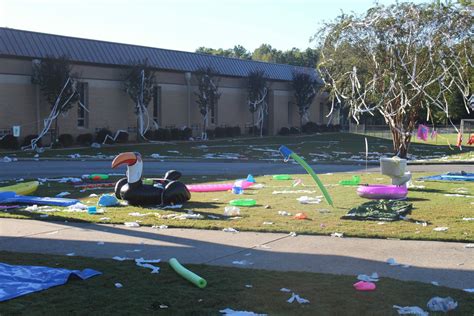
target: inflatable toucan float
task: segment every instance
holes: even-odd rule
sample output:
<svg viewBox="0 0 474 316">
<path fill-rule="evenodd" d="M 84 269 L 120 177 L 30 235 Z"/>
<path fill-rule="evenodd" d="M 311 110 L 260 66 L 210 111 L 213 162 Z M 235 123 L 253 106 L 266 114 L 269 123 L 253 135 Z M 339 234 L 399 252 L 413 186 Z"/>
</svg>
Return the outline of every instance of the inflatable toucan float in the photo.
<svg viewBox="0 0 474 316">
<path fill-rule="evenodd" d="M 124 152 L 115 157 L 112 163 L 112 168 L 115 168 L 126 163 L 127 167 L 126 178 L 120 179 L 115 186 L 115 194 L 117 198 L 125 200 L 131 205 L 161 205 L 180 204 L 186 202 L 191 198 L 191 194 L 182 182 L 177 181 L 181 176 L 180 172 L 173 170 L 167 171 L 163 179 L 153 179 L 151 184 L 144 184 L 142 180 L 143 162 L 140 154 L 136 152 Z"/>
</svg>

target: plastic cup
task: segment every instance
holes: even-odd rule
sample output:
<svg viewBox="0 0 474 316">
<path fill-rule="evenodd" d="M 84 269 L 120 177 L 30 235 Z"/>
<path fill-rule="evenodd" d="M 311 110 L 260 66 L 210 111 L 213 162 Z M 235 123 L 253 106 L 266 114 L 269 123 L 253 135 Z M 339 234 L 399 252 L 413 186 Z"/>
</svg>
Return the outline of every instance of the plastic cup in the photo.
<svg viewBox="0 0 474 316">
<path fill-rule="evenodd" d="M 91 214 L 92 215 L 97 213 L 97 209 L 96 206 L 89 206 L 87 210 L 88 210 L 88 214 Z"/>
</svg>

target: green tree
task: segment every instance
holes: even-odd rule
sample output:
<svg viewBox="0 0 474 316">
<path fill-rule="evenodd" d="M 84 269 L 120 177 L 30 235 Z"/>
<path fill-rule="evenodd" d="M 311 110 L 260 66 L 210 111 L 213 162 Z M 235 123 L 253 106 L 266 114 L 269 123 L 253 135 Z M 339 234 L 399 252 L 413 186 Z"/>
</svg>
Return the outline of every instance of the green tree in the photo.
<svg viewBox="0 0 474 316">
<path fill-rule="evenodd" d="M 318 67 L 333 98 L 349 107 L 351 115 L 357 120 L 364 113 L 373 115 L 376 111 L 380 113 L 391 130 L 395 154 L 406 158 L 409 148 L 412 134 L 416 126 L 419 115 L 424 109 L 430 109 L 432 114 L 435 108 L 449 117 L 449 106 L 447 99 L 457 89 L 462 93 L 467 112 L 467 99 L 472 88 L 469 83 L 469 73 L 472 69 L 472 41 L 470 31 L 472 27 L 472 9 L 452 4 L 434 3 L 428 4 L 398 3 L 387 7 L 378 5 L 370 9 L 363 15 L 341 15 L 333 21 L 325 24 L 314 37 L 321 40 L 321 60 Z"/>
<path fill-rule="evenodd" d="M 49 56 L 43 59 L 38 63 L 33 63 L 33 71 L 32 82 L 38 85 L 45 99 L 51 107 L 51 111 L 50 115 L 46 120 L 46 125 L 39 137 L 31 143 L 33 148 L 36 146 L 36 142 L 48 131 L 53 120 L 55 124 L 54 134 L 52 134 L 53 146 L 58 142 L 59 130 L 58 119 L 59 115 L 68 111 L 72 106 L 78 102 L 80 97 L 75 87 L 78 75 L 72 73 L 72 67 L 68 57 L 63 55 L 57 58 Z"/>
<path fill-rule="evenodd" d="M 155 73 L 156 72 L 149 64 L 147 59 L 140 61 L 132 62 L 123 75 L 123 89 L 127 94 L 135 103 L 135 112 L 137 116 L 137 140 L 139 141 L 145 139 L 144 133 L 145 134 L 149 127 L 150 118 L 148 113 L 147 108 L 153 96 L 153 89 L 156 84 Z"/>
<path fill-rule="evenodd" d="M 293 75 L 292 84 L 294 91 L 295 102 L 297 106 L 300 117 L 300 127 L 302 131 L 303 124 L 309 121 L 308 114 L 309 116 L 309 109 L 317 93 L 321 87 L 317 82 L 315 78 L 310 75 L 310 74 L 302 72 L 294 72 Z"/>
<path fill-rule="evenodd" d="M 216 111 L 217 103 L 220 97 L 220 93 L 218 91 L 218 87 L 216 77 L 219 74 L 210 67 L 198 69 L 195 74 L 198 82 L 198 92 L 195 92 L 196 98 L 197 96 L 196 102 L 199 108 L 201 114 L 203 118 L 203 125 L 202 138 L 207 140 L 208 116 L 209 112 Z"/>
</svg>

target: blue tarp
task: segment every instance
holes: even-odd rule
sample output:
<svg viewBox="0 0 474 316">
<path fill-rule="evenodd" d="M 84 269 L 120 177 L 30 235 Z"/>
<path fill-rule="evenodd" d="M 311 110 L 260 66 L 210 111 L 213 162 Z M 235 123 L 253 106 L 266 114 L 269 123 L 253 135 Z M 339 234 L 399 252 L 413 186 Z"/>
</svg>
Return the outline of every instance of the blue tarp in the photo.
<svg viewBox="0 0 474 316">
<path fill-rule="evenodd" d="M 430 176 L 419 178 L 419 180 L 423 180 L 448 181 L 474 181 L 474 173 L 471 173 L 461 172 L 459 173 L 450 173 L 439 175 Z"/>
<path fill-rule="evenodd" d="M 72 270 L 57 268 L 53 268 L 41 266 L 28 266 L 12 265 L 0 263 L 0 302 L 15 298 L 24 295 L 35 292 L 44 290 L 48 288 L 65 284 L 69 279 L 71 277 L 76 277 L 83 280 L 101 274 L 101 272 L 90 269 L 85 269 L 81 271 L 77 270 Z"/>
</svg>

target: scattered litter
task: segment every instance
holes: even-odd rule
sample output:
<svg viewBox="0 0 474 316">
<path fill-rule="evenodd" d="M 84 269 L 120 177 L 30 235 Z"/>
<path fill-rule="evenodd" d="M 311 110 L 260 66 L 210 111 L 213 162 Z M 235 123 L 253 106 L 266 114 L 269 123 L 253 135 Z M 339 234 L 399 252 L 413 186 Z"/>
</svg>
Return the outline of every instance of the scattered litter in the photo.
<svg viewBox="0 0 474 316">
<path fill-rule="evenodd" d="M 405 264 L 400 267 L 405 268 L 409 268 L 410 266 L 411 265 L 407 265 Z"/>
<path fill-rule="evenodd" d="M 384 222 L 379 222 L 376 224 L 381 225 L 387 224 Z"/>
<path fill-rule="evenodd" d="M 283 292 L 291 292 L 291 290 L 286 288 L 281 288 L 280 291 Z"/>
<path fill-rule="evenodd" d="M 291 237 L 296 237 L 297 236 L 296 232 L 290 232 L 289 235 Z"/>
<path fill-rule="evenodd" d="M 243 256 L 251 256 L 251 253 L 247 253 Z"/>
<path fill-rule="evenodd" d="M 260 183 L 258 183 L 253 185 L 252 184 L 251 189 L 261 189 L 265 187 L 264 184 Z"/>
<path fill-rule="evenodd" d="M 128 227 L 138 227 L 140 226 L 139 223 L 135 222 L 125 222 L 124 225 Z"/>
<path fill-rule="evenodd" d="M 474 248 L 474 244 L 467 244 L 463 247 L 466 248 Z"/>
<path fill-rule="evenodd" d="M 94 193 L 93 193 L 88 196 L 92 198 L 93 197 L 98 197 L 98 195 Z"/>
<path fill-rule="evenodd" d="M 128 253 L 135 252 L 140 252 L 143 250 L 139 249 L 135 249 L 131 250 L 126 250 L 124 251 Z"/>
<path fill-rule="evenodd" d="M 272 194 L 311 194 L 316 192 L 317 191 L 303 190 L 284 190 L 282 191 L 273 191 Z"/>
<path fill-rule="evenodd" d="M 127 214 L 130 216 L 137 217 L 142 217 L 147 215 L 148 214 L 144 214 L 137 212 L 132 212 Z"/>
<path fill-rule="evenodd" d="M 98 143 L 94 142 L 92 143 L 91 143 L 90 147 L 92 148 L 96 148 L 97 149 L 101 148 L 101 145 Z"/>
<path fill-rule="evenodd" d="M 161 309 L 166 309 L 170 307 L 164 304 L 160 304 L 159 307 Z"/>
<path fill-rule="evenodd" d="M 3 157 L 0 161 L 6 163 L 12 162 L 13 161 L 17 161 L 17 158 L 11 158 L 7 156 Z"/>
<path fill-rule="evenodd" d="M 466 288 L 468 289 L 463 289 L 463 291 L 470 293 L 474 293 L 474 288 Z"/>
<path fill-rule="evenodd" d="M 267 245 L 263 244 L 262 245 L 258 245 L 259 248 L 266 249 L 271 249 L 271 247 Z"/>
<path fill-rule="evenodd" d="M 427 304 L 427 306 L 430 311 L 447 313 L 447 312 L 455 309 L 458 305 L 458 304 L 453 298 L 449 297 L 444 298 L 438 297 L 432 297 Z"/>
<path fill-rule="evenodd" d="M 468 221 L 474 221 L 474 218 L 464 218 L 461 220 Z"/>
<path fill-rule="evenodd" d="M 151 154 L 151 158 L 158 159 L 163 157 L 159 155 L 161 154 L 153 153 L 155 154 Z"/>
<path fill-rule="evenodd" d="M 207 215 L 208 218 L 213 219 L 220 219 L 220 217 L 219 216 L 211 215 Z"/>
<path fill-rule="evenodd" d="M 253 285 L 245 285 L 246 288 L 253 288 Z"/>
<path fill-rule="evenodd" d="M 225 228 L 224 227 L 223 232 L 227 232 L 238 233 L 239 231 L 231 227 L 227 228 Z"/>
<path fill-rule="evenodd" d="M 71 194 L 72 193 L 68 192 L 64 191 L 66 192 L 62 192 L 56 195 L 56 197 L 63 197 Z"/>
<path fill-rule="evenodd" d="M 354 288 L 359 291 L 372 291 L 376 289 L 376 287 L 375 283 L 363 281 L 360 281 L 354 284 L 353 283 Z"/>
<path fill-rule="evenodd" d="M 84 204 L 80 203 L 76 203 L 76 204 L 71 205 L 67 207 L 64 211 L 69 212 L 87 212 L 88 210 L 88 206 Z"/>
<path fill-rule="evenodd" d="M 240 261 L 232 261 L 232 264 L 237 265 L 251 265 L 254 263 L 246 260 L 242 260 Z"/>
<path fill-rule="evenodd" d="M 375 272 L 370 275 L 370 276 L 363 274 L 359 274 L 357 277 L 357 279 L 361 281 L 372 282 L 378 282 L 379 280 L 379 275 Z"/>
<path fill-rule="evenodd" d="M 438 228 L 434 228 L 433 230 L 439 232 L 447 231 L 449 228 L 447 227 L 436 227 Z"/>
<path fill-rule="evenodd" d="M 178 209 L 182 208 L 183 205 L 181 204 L 177 204 L 173 205 L 168 205 L 163 207 L 162 209 Z"/>
<path fill-rule="evenodd" d="M 167 229 L 168 227 L 167 225 L 163 225 L 157 226 L 158 225 L 153 225 L 152 228 L 155 229 Z"/>
<path fill-rule="evenodd" d="M 226 206 L 224 209 L 224 215 L 227 216 L 235 216 L 240 215 L 240 208 L 239 208 L 235 206 Z"/>
<path fill-rule="evenodd" d="M 175 217 L 175 219 L 181 219 L 179 220 L 190 219 L 204 219 L 204 216 L 200 214 L 182 214 L 180 215 Z"/>
<path fill-rule="evenodd" d="M 397 305 L 393 305 L 393 308 L 397 309 L 398 314 L 401 315 L 406 315 L 425 316 L 429 316 L 429 313 L 425 311 L 421 308 L 417 306 L 408 306 L 402 307 Z"/>
<path fill-rule="evenodd" d="M 68 157 L 70 157 L 72 159 L 78 159 L 82 156 L 80 154 L 76 153 L 74 154 L 68 155 Z"/>
<path fill-rule="evenodd" d="M 106 244 L 102 241 L 99 241 L 98 243 L 97 241 L 97 245 L 102 245 Z"/>
<path fill-rule="evenodd" d="M 431 284 L 435 286 L 440 286 L 439 282 L 435 281 L 431 281 Z"/>
<path fill-rule="evenodd" d="M 291 216 L 292 214 L 288 212 L 284 211 L 278 211 L 278 214 L 282 216 Z"/>
<path fill-rule="evenodd" d="M 120 205 L 120 203 L 117 198 L 113 195 L 109 194 L 103 194 L 99 199 L 97 204 L 100 206 L 104 207 L 108 207 Z"/>
<path fill-rule="evenodd" d="M 396 266 L 400 265 L 399 262 L 398 264 L 394 258 L 389 258 L 388 260 L 387 258 L 387 263 L 392 266 Z"/>
<path fill-rule="evenodd" d="M 269 205 L 264 205 L 264 209 L 269 209 L 272 207 Z"/>
<path fill-rule="evenodd" d="M 302 196 L 298 198 L 297 197 L 297 202 L 298 201 L 302 204 L 319 204 L 322 200 L 322 196 L 314 197 Z"/>
<path fill-rule="evenodd" d="M 40 218 L 46 218 L 50 216 L 47 214 L 42 214 L 41 213 Z"/>
<path fill-rule="evenodd" d="M 304 213 L 298 213 L 292 218 L 300 220 L 304 220 L 309 219 L 307 215 Z"/>
<path fill-rule="evenodd" d="M 133 260 L 133 258 L 123 257 L 117 256 L 112 257 L 113 260 L 120 261 Z"/>
<path fill-rule="evenodd" d="M 466 188 L 460 187 L 462 188 L 456 188 L 454 191 L 454 192 L 462 194 L 468 194 L 469 192 L 470 191 Z"/>
<path fill-rule="evenodd" d="M 116 283 L 114 284 L 116 288 L 121 288 L 124 286 L 120 283 Z"/>
<path fill-rule="evenodd" d="M 111 219 L 108 217 L 103 217 L 98 220 L 100 221 L 108 221 Z"/>
<path fill-rule="evenodd" d="M 292 185 L 292 187 L 295 187 L 301 184 L 302 184 L 302 180 L 301 179 L 298 179 L 294 180 L 294 181 Z"/>
<path fill-rule="evenodd" d="M 444 194 L 444 196 L 453 197 L 461 197 L 470 198 L 474 198 L 474 196 L 461 194 Z"/>
<path fill-rule="evenodd" d="M 75 253 L 73 252 L 66 254 L 66 256 L 75 256 Z"/>
<path fill-rule="evenodd" d="M 219 311 L 219 312 L 227 316 L 265 316 L 268 314 L 260 314 L 249 311 L 236 311 L 232 309 L 228 308 L 224 309 Z"/>
<path fill-rule="evenodd" d="M 327 209 L 319 209 L 319 211 L 318 209 L 319 213 L 324 214 L 332 212 L 331 211 Z"/>
<path fill-rule="evenodd" d="M 310 302 L 309 300 L 302 298 L 298 295 L 293 292 L 291 297 L 287 300 L 288 303 L 292 303 L 296 300 L 299 304 L 306 304 Z"/>
<path fill-rule="evenodd" d="M 157 267 L 151 264 L 152 263 L 158 263 L 162 260 L 160 259 L 156 259 L 146 260 L 143 258 L 138 258 L 140 259 L 135 259 L 135 261 L 136 265 L 141 267 L 148 268 L 152 270 L 151 273 L 159 273 L 160 269 L 160 267 Z"/>
<path fill-rule="evenodd" d="M 343 235 L 343 233 L 342 233 L 334 232 L 336 233 L 332 233 L 331 236 L 332 237 L 336 237 L 341 238 L 345 237 Z"/>
<path fill-rule="evenodd" d="M 270 222 L 267 221 L 263 222 L 263 225 L 273 225 L 273 222 Z"/>
</svg>

